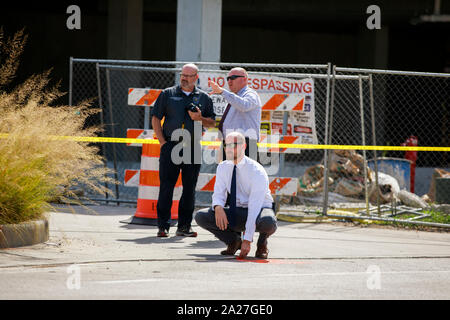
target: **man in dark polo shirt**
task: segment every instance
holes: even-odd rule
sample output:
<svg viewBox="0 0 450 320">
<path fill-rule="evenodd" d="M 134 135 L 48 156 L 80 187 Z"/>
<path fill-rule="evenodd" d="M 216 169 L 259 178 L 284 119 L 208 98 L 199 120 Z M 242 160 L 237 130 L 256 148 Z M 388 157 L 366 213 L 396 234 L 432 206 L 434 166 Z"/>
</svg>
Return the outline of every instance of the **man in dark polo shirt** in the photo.
<svg viewBox="0 0 450 320">
<path fill-rule="evenodd" d="M 185 64 L 180 74 L 180 85 L 168 88 L 162 91 L 157 100 L 152 111 L 152 126 L 160 144 L 160 162 L 159 167 L 160 189 L 157 205 L 158 225 L 158 237 L 167 237 L 170 226 L 172 201 L 175 184 L 181 171 L 183 189 L 178 208 L 178 226 L 176 236 L 196 237 L 197 233 L 192 230 L 191 225 L 195 203 L 195 189 L 201 165 L 201 130 L 194 135 L 194 127 L 215 127 L 215 115 L 212 101 L 209 95 L 195 86 L 198 79 L 198 67 L 194 64 Z M 184 136 L 180 139 L 180 129 L 185 129 L 190 135 L 189 139 Z M 178 143 L 182 143 L 183 148 L 174 149 Z M 164 123 L 161 127 L 161 121 L 164 117 Z M 182 155 L 187 152 L 188 157 Z"/>
</svg>

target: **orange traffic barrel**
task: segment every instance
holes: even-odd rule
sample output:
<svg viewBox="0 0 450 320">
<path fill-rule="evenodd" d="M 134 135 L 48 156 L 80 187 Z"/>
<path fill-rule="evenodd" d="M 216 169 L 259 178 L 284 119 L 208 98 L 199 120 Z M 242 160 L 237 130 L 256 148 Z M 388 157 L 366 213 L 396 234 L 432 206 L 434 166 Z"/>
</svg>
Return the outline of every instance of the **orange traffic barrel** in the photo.
<svg viewBox="0 0 450 320">
<path fill-rule="evenodd" d="M 128 220 L 122 222 L 134 224 L 157 225 L 157 203 L 160 189 L 159 168 L 160 146 L 159 144 L 142 144 L 141 168 L 139 174 L 139 180 L 137 206 L 135 215 Z M 178 207 L 182 192 L 181 174 L 180 174 L 176 183 L 174 190 L 171 212 L 171 217 L 173 226 L 178 218 Z"/>
</svg>

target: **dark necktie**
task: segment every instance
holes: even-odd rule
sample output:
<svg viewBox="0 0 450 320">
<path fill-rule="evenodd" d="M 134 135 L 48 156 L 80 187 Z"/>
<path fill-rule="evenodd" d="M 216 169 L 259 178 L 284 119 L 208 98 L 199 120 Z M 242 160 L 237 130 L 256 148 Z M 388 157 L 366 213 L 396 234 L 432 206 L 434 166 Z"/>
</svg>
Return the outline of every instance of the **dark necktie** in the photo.
<svg viewBox="0 0 450 320">
<path fill-rule="evenodd" d="M 232 105 L 228 104 L 220 121 L 218 127 L 219 130 L 222 134 L 223 136 L 223 124 L 228 112 L 231 107 L 231 106 Z"/>
<path fill-rule="evenodd" d="M 231 183 L 230 194 L 229 201 L 230 225 L 231 227 L 235 226 L 236 214 L 236 169 L 236 165 L 234 165 Z"/>
</svg>

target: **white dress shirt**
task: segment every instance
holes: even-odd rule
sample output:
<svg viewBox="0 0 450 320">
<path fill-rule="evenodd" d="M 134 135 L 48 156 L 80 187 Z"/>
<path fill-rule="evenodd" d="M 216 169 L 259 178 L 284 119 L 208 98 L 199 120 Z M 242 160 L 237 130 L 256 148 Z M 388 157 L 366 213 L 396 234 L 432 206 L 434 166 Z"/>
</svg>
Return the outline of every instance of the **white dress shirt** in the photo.
<svg viewBox="0 0 450 320">
<path fill-rule="evenodd" d="M 245 155 L 242 160 L 236 165 L 236 207 L 248 208 L 248 213 L 243 240 L 252 241 L 256 226 L 256 219 L 262 208 L 272 208 L 273 199 L 270 192 L 269 185 L 269 180 L 266 172 L 262 165 Z M 233 160 L 225 160 L 218 165 L 216 173 L 216 178 L 212 200 L 212 209 L 217 205 L 224 207 L 227 199 L 227 192 L 230 193 L 231 189 L 231 183 L 234 166 Z"/>
<path fill-rule="evenodd" d="M 222 94 L 225 99 L 231 106 L 229 111 L 223 123 L 223 131 L 224 137 L 230 132 L 235 131 L 239 131 L 246 137 L 259 141 L 260 134 L 261 112 L 262 111 L 260 98 L 257 92 L 247 86 L 245 86 L 236 94 L 225 89 L 223 90 Z"/>
</svg>

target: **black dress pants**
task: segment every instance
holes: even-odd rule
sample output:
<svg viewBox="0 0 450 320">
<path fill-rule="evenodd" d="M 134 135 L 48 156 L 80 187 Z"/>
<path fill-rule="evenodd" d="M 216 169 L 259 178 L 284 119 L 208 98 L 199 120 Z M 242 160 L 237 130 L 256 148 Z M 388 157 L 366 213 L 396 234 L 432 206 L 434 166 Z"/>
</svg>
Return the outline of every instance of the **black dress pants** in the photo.
<svg viewBox="0 0 450 320">
<path fill-rule="evenodd" d="M 236 216 L 235 218 L 236 224 L 233 226 L 228 225 L 227 229 L 221 230 L 216 226 L 215 213 L 211 207 L 196 211 L 195 220 L 199 226 L 214 234 L 219 239 L 228 245 L 241 238 L 241 232 L 245 231 L 245 226 L 248 214 L 248 209 L 239 207 L 236 208 Z M 273 208 L 262 208 L 255 222 L 256 227 L 255 231 L 259 233 L 257 244 L 259 246 L 267 243 L 267 238 L 275 232 L 277 228 L 277 220 Z M 230 208 L 226 207 L 224 209 L 228 219 L 230 222 L 229 209 Z"/>
<path fill-rule="evenodd" d="M 174 190 L 181 169 L 182 184 L 183 188 L 178 208 L 178 228 L 188 228 L 191 226 L 195 204 L 195 190 L 200 170 L 201 164 L 194 164 L 192 160 L 190 164 L 181 163 L 175 165 L 171 158 L 172 149 L 178 142 L 168 141 L 161 147 L 159 169 L 160 187 L 157 205 L 158 227 L 169 230 L 171 221 L 171 209 Z"/>
</svg>

